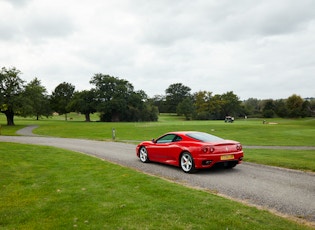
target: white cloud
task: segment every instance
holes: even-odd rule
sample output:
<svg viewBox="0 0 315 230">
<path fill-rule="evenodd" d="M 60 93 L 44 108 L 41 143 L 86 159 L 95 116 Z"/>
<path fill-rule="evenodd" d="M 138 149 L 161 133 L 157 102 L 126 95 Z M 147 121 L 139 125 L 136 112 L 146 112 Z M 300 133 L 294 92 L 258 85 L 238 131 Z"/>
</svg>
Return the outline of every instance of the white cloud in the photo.
<svg viewBox="0 0 315 230">
<path fill-rule="evenodd" d="M 59 0 L 8 1 L 0 0 L 0 58 L 1 65 L 7 67 L 15 66 L 23 72 L 22 78 L 29 81 L 37 76 L 50 92 L 60 83 L 64 81 L 74 84 L 77 90 L 90 89 L 89 81 L 95 73 L 102 73 L 126 79 L 138 90 L 142 89 L 150 96 L 157 94 L 164 94 L 167 87 L 174 83 L 183 83 L 194 91 L 205 90 L 221 94 L 231 90 L 243 99 L 252 98 L 285 98 L 295 93 L 305 97 L 315 97 L 315 92 L 311 86 L 315 84 L 314 72 L 315 60 L 314 54 L 315 24 L 315 2 L 311 0 L 300 0 L 258 1 L 241 0 L 236 2 L 224 0 L 217 1 L 199 0 L 194 1 L 182 0 L 167 1 L 139 0 L 119 0 L 111 1 L 93 0 L 89 1 Z"/>
</svg>

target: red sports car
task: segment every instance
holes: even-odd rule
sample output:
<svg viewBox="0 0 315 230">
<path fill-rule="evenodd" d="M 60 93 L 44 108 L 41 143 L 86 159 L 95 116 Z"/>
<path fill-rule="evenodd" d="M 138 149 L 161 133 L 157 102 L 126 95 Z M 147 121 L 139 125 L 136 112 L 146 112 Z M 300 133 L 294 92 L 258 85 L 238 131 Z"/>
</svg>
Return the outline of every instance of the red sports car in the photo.
<svg viewBox="0 0 315 230">
<path fill-rule="evenodd" d="M 152 141 L 145 141 L 136 146 L 136 153 L 141 162 L 145 163 L 150 161 L 163 163 L 176 166 L 181 167 L 184 172 L 189 173 L 193 172 L 197 169 L 209 168 L 216 164 L 222 164 L 227 168 L 232 168 L 242 162 L 243 156 L 242 145 L 238 142 L 230 140 L 226 140 L 204 132 L 188 131 L 182 131 L 178 132 L 170 132 L 163 135 L 157 139 L 153 139 Z"/>
</svg>

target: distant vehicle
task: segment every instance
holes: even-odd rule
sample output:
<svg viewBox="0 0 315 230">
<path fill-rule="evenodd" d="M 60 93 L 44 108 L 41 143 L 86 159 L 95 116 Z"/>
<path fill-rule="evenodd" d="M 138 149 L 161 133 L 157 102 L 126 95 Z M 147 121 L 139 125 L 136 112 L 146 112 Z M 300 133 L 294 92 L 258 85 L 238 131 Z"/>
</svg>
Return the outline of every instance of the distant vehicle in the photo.
<svg viewBox="0 0 315 230">
<path fill-rule="evenodd" d="M 242 162 L 243 156 L 242 145 L 238 142 L 231 140 L 225 140 L 221 138 L 204 132 L 188 131 L 178 131 L 167 133 L 158 138 L 151 141 L 144 141 L 137 145 L 136 150 L 136 154 L 140 159 L 140 161 L 144 163 L 152 161 L 176 166 L 181 168 L 185 173 L 190 173 L 198 169 L 210 168 L 216 164 L 221 164 L 226 168 L 232 168 Z"/>
<path fill-rule="evenodd" d="M 230 116 L 226 116 L 225 119 L 226 124 L 228 122 L 229 123 L 233 123 L 234 121 L 234 117 Z"/>
</svg>

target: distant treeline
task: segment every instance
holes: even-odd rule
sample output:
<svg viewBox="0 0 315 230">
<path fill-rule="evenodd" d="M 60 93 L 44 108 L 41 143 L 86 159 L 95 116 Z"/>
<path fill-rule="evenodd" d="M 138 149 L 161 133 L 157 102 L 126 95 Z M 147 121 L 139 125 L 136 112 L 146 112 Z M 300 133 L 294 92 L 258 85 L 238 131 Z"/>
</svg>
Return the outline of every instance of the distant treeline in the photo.
<svg viewBox="0 0 315 230">
<path fill-rule="evenodd" d="M 185 115 L 186 119 L 202 120 L 217 119 L 223 119 L 227 116 L 240 117 L 246 118 L 255 117 L 270 118 L 274 117 L 291 118 L 308 117 L 315 116 L 315 99 L 311 98 L 303 99 L 299 96 L 294 94 L 286 99 L 276 99 L 278 100 L 269 99 L 261 100 L 252 98 L 242 101 L 232 91 L 222 94 L 217 94 L 213 95 L 212 92 L 206 91 L 201 91 L 194 93 L 190 93 L 190 88 L 179 83 L 171 85 L 166 90 L 166 95 L 155 96 L 152 100 L 154 105 L 158 107 L 160 112 L 175 112 L 179 115 Z"/>
<path fill-rule="evenodd" d="M 43 116 L 49 117 L 55 112 L 65 115 L 66 121 L 68 112 L 78 112 L 84 114 L 86 121 L 90 121 L 90 114 L 97 112 L 100 114 L 100 121 L 157 121 L 159 113 L 176 113 L 179 115 L 183 115 L 188 119 L 204 120 L 215 119 L 223 119 L 227 116 L 240 117 L 262 117 L 266 118 L 275 117 L 285 117 L 294 118 L 315 116 L 315 98 L 303 99 L 299 96 L 295 94 L 286 99 L 272 100 L 274 99 L 261 100 L 250 98 L 244 101 L 240 101 L 239 97 L 231 91 L 220 95 L 207 91 L 201 91 L 192 93 L 190 88 L 180 83 L 176 83 L 172 84 L 165 90 L 165 94 L 159 95 L 149 98 L 146 93 L 142 90 L 135 91 L 133 85 L 126 80 L 111 76 L 98 73 L 91 78 L 90 83 L 94 86 L 90 90 L 76 91 L 75 86 L 70 83 L 64 82 L 59 84 L 49 96 L 46 89 L 38 78 L 34 78 L 31 82 L 27 83 L 19 77 L 21 72 L 14 67 L 9 69 L 2 67 L 0 74 L 0 104 L 1 112 L 5 114 L 7 119 L 7 125 L 14 125 L 14 115 L 18 115 L 26 117 L 35 117 L 38 119 Z"/>
</svg>

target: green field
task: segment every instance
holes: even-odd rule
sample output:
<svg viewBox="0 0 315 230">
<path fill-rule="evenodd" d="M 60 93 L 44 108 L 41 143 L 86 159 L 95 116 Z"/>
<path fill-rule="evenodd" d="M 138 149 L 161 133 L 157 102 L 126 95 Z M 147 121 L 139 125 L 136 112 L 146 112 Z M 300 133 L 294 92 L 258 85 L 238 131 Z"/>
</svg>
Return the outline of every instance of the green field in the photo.
<svg viewBox="0 0 315 230">
<path fill-rule="evenodd" d="M 155 138 L 164 133 L 169 131 L 184 130 L 194 130 L 207 132 L 227 139 L 231 139 L 239 141 L 244 145 L 256 145 L 305 146 L 315 146 L 314 136 L 315 136 L 315 118 L 301 119 L 267 119 L 267 124 L 263 124 L 263 119 L 247 119 L 237 120 L 233 123 L 224 123 L 224 121 L 187 121 L 182 118 L 175 115 L 161 115 L 158 122 L 123 122 L 119 123 L 115 122 L 84 122 L 84 115 L 70 114 L 69 117 L 73 120 L 64 121 L 64 116 L 58 116 L 48 119 L 39 120 L 16 118 L 16 127 L 9 127 L 5 126 L 5 119 L 4 115 L 0 115 L 0 124 L 2 124 L 2 131 L 3 135 L 14 135 L 15 131 L 27 125 L 38 125 L 40 128 L 33 130 L 36 134 L 60 137 L 82 138 L 100 140 L 112 140 L 112 129 L 115 129 L 116 137 L 117 141 L 131 140 L 140 141 Z M 96 120 L 98 119 L 95 115 L 92 119 Z"/>
<path fill-rule="evenodd" d="M 261 229 L 284 229 L 312 229 L 312 227 L 277 216 L 269 212 L 226 199 L 206 191 L 197 190 L 141 173 L 131 169 L 106 162 L 99 159 L 66 150 L 50 147 L 9 143 L 0 143 L 0 229 L 138 229 L 240 229 L 244 230 Z"/>
<path fill-rule="evenodd" d="M 315 172 L 315 150 L 293 150 L 271 149 L 248 149 L 244 148 L 245 154 L 244 162 L 251 162 L 261 164 L 274 166 L 286 168 L 306 171 Z"/>
<path fill-rule="evenodd" d="M 1 131 L 3 135 L 16 135 L 16 131 L 28 125 L 36 125 L 39 127 L 33 132 L 42 135 L 71 138 L 81 138 L 105 141 L 113 141 L 112 136 L 113 129 L 115 129 L 115 141 L 127 141 L 135 144 L 143 140 L 149 140 L 169 131 L 180 130 L 191 130 L 204 131 L 227 139 L 231 139 L 239 141 L 245 146 L 315 146 L 315 118 L 297 119 L 267 119 L 264 125 L 262 119 L 243 119 L 237 120 L 233 123 L 224 123 L 224 121 L 187 121 L 182 117 L 170 114 L 161 114 L 158 122 L 124 122 L 120 123 L 116 122 L 111 123 L 97 122 L 98 118 L 96 114 L 91 117 L 94 122 L 84 122 L 84 116 L 73 113 L 68 116 L 69 120 L 65 121 L 64 116 L 55 116 L 51 118 L 37 121 L 33 119 L 16 117 L 16 126 L 10 127 L 3 125 Z M 245 154 L 245 161 L 253 162 L 263 164 L 315 172 L 315 150 L 308 150 L 250 149 L 244 148 Z M 4 115 L 0 115 L 0 123 L 5 124 L 5 119 Z"/>
<path fill-rule="evenodd" d="M 0 229 L 144 229 L 313 229 L 311 227 L 276 216 L 268 212 L 223 198 L 209 192 L 192 189 L 94 158 L 77 153 L 57 148 L 9 143 L 0 143 Z M 158 122 L 130 123 L 107 123 L 95 122 L 98 118 L 94 116 L 94 122 L 86 123 L 82 115 L 70 114 L 71 120 L 65 121 L 63 115 L 37 121 L 33 119 L 15 117 L 16 126 L 7 127 L 4 115 L 0 113 L 1 135 L 16 135 L 17 130 L 30 125 L 38 125 L 34 133 L 50 136 L 93 139 L 112 142 L 112 129 L 115 129 L 116 141 L 138 142 L 156 137 L 166 132 L 176 130 L 195 130 L 208 132 L 225 138 L 240 141 L 243 145 L 254 146 L 258 145 L 291 146 L 314 146 L 315 126 L 315 119 L 268 119 L 264 125 L 261 119 L 237 120 L 232 124 L 227 124 L 222 121 L 186 121 L 180 117 L 172 115 L 161 115 Z M 315 150 L 249 149 L 245 149 L 245 161 L 315 172 Z"/>
</svg>

